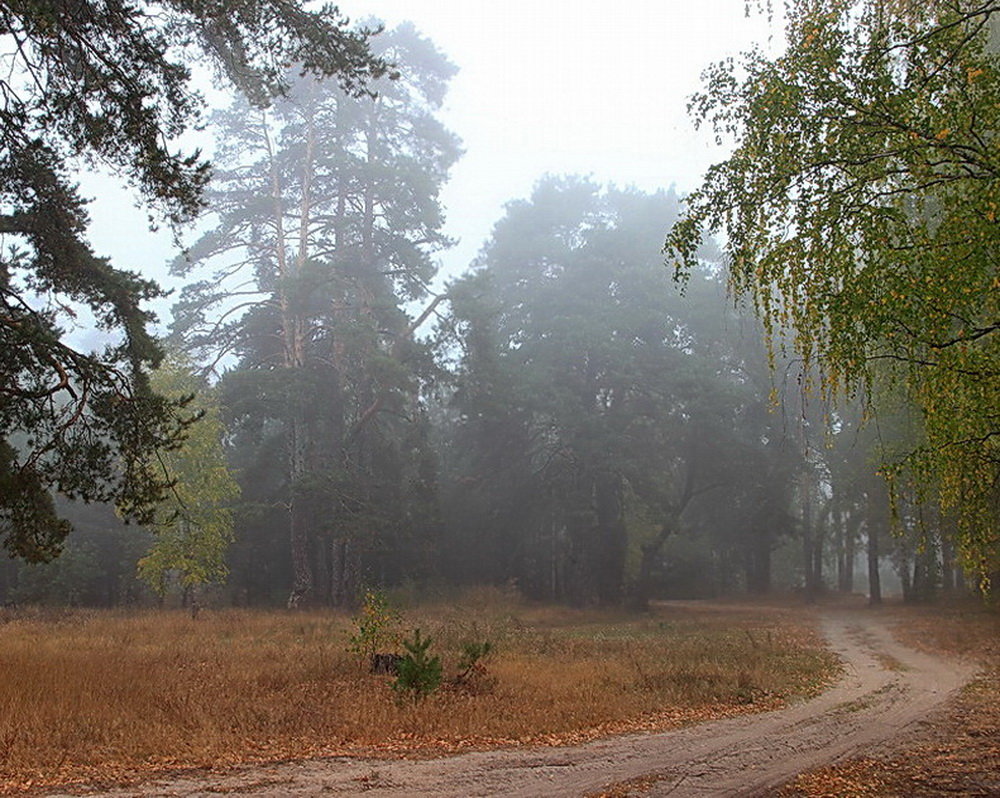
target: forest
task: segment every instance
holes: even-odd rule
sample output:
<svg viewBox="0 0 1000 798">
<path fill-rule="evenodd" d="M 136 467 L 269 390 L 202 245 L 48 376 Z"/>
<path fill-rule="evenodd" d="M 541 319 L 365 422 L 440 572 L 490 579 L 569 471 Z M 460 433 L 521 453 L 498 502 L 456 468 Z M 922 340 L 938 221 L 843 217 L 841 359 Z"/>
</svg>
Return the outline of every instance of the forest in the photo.
<svg viewBox="0 0 1000 798">
<path fill-rule="evenodd" d="M 974 0 L 706 0 L 702 3 L 420 3 L 380 0 L 354 19 L 332 5 L 283 0 L 0 0 L 0 795 L 541 795 L 632 796 L 777 795 L 783 798 L 1000 794 L 1000 408 L 1000 147 L 1000 3 Z"/>
<path fill-rule="evenodd" d="M 995 9 L 945 4 L 941 12 L 886 11 L 874 1 L 853 28 L 835 14 L 817 17 L 805 5 L 788 19 L 789 51 L 776 61 L 751 56 L 742 78 L 723 63 L 709 72 L 692 111 L 721 132 L 741 130 L 734 153 L 690 195 L 600 184 L 586 175 L 540 175 L 530 196 L 511 198 L 473 262 L 461 274 L 438 276 L 439 254 L 451 247 L 441 193 L 462 153 L 461 137 L 439 118 L 456 65 L 414 25 L 335 27 L 331 65 L 301 50 L 254 73 L 226 63 L 235 84 L 228 105 L 203 112 L 216 141 L 212 164 L 162 151 L 156 134 L 194 113 L 180 73 L 140 48 L 132 65 L 174 104 L 165 120 L 135 112 L 119 130 L 72 97 L 77 77 L 67 63 L 76 31 L 67 25 L 67 50 L 49 50 L 32 17 L 5 10 L 4 32 L 38 50 L 26 70 L 51 73 L 45 96 L 5 106 L 3 235 L 11 247 L 3 262 L 3 489 L 0 600 L 11 604 L 309 606 L 355 607 L 367 587 L 436 595 L 452 586 L 497 585 L 546 601 L 646 608 L 651 598 L 696 598 L 790 590 L 811 601 L 824 592 L 900 593 L 907 602 L 986 588 L 997 566 L 995 425 L 996 181 Z M 134 179 L 175 223 L 197 218 L 169 269 L 179 283 L 165 333 L 154 340 L 139 302 L 158 295 L 156 284 L 114 268 L 85 243 L 86 208 L 69 182 L 66 143 L 142 169 Z M 79 350 L 60 324 L 86 304 L 108 343 L 104 354 Z M 91 20 L 114 54 L 126 20 Z M 51 113 L 64 115 L 48 142 L 38 133 Z"/>
</svg>

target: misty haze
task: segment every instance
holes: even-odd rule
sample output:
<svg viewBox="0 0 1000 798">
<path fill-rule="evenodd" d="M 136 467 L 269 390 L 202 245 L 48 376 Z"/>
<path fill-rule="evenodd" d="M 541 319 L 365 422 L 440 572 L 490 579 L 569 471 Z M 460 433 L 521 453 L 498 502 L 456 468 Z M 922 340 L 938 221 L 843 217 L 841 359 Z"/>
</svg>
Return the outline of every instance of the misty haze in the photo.
<svg viewBox="0 0 1000 798">
<path fill-rule="evenodd" d="M 115 2 L 0 2 L 0 795 L 216 795 L 901 796 L 1000 795 L 1000 448 L 1000 149 L 1000 5 L 979 0 L 832 0 L 580 3 L 353 0 L 341 9 L 293 0 Z"/>
</svg>

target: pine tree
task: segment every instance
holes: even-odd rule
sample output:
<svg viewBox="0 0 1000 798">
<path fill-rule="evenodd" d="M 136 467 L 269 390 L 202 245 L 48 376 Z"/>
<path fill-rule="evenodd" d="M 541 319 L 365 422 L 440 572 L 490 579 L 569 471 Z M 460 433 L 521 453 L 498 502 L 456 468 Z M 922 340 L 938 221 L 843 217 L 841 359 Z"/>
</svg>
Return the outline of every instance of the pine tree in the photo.
<svg viewBox="0 0 1000 798">
<path fill-rule="evenodd" d="M 148 371 L 160 362 L 162 353 L 147 329 L 152 317 L 142 304 L 162 294 L 155 284 L 100 258 L 88 245 L 86 203 L 71 178 L 74 169 L 95 164 L 108 168 L 139 191 L 153 218 L 179 225 L 201 209 L 209 168 L 199 153 L 175 153 L 171 141 L 201 119 L 201 100 L 190 84 L 190 63 L 202 56 L 262 106 L 283 91 L 283 63 L 301 61 L 310 73 L 334 76 L 355 93 L 388 68 L 367 51 L 367 33 L 346 30 L 335 8 L 307 11 L 292 3 L 270 0 L 156 1 L 144 4 L 44 1 L 0 6 L 0 34 L 10 46 L 0 84 L 0 229 L 5 241 L 0 260 L 0 541 L 9 552 L 38 562 L 56 556 L 70 525 L 56 513 L 52 492 L 91 501 L 114 501 L 128 515 L 147 523 L 169 484 L 149 464 L 151 453 L 176 445 L 187 424 L 181 403 L 158 396 L 150 389 Z M 110 342 L 103 352 L 76 347 L 66 334 L 80 314 L 90 314 Z"/>
</svg>

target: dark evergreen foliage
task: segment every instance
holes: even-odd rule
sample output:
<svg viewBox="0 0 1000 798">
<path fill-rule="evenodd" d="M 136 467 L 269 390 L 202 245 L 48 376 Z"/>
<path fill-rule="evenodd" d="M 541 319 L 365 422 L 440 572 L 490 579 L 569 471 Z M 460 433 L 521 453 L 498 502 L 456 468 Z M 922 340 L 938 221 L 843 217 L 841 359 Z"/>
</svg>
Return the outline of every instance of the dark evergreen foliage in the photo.
<svg viewBox="0 0 1000 798">
<path fill-rule="evenodd" d="M 174 152 L 170 141 L 199 120 L 202 101 L 190 86 L 190 62 L 203 57 L 260 105 L 282 92 L 286 64 L 295 59 L 314 73 L 337 76 L 350 90 L 361 90 L 368 79 L 385 74 L 387 66 L 368 53 L 366 32 L 348 31 L 332 6 L 315 12 L 275 0 L 170 1 L 141 4 L 83 1 L 42 0 L 38 2 L 7 2 L 0 6 L 0 36 L 10 45 L 0 86 L 0 360 L 0 540 L 9 553 L 37 562 L 55 557 L 70 526 L 54 510 L 52 491 L 90 501 L 115 501 L 127 515 L 144 522 L 168 485 L 150 462 L 152 452 L 175 445 L 185 426 L 183 401 L 168 401 L 151 392 L 146 373 L 162 356 L 147 327 L 152 318 L 142 304 L 162 294 L 154 284 L 97 256 L 86 241 L 87 212 L 71 176 L 73 168 L 89 165 L 108 167 L 137 189 L 155 217 L 179 224 L 201 208 L 209 168 L 200 155 Z M 103 351 L 85 351 L 71 344 L 65 332 L 78 313 L 90 314 L 108 342 Z"/>
<path fill-rule="evenodd" d="M 459 350 L 450 437 L 446 438 L 444 503 L 448 513 L 449 573 L 475 580 L 514 580 L 531 595 L 579 602 L 618 602 L 627 590 L 642 605 L 662 569 L 663 548 L 668 540 L 694 528 L 700 500 L 707 514 L 723 495 L 727 505 L 760 500 L 746 474 L 771 462 L 759 416 L 765 417 L 770 385 L 762 356 L 757 374 L 726 324 L 739 324 L 712 276 L 700 273 L 681 297 L 659 256 L 658 234 L 678 213 L 675 194 L 601 189 L 587 180 L 549 177 L 538 184 L 530 200 L 511 202 L 472 272 L 450 288 L 453 311 L 450 339 Z M 747 519 L 741 518 L 705 525 L 715 551 L 739 549 Z M 784 530 L 771 524 L 761 545 L 769 552 Z M 721 529 L 740 530 L 727 539 Z"/>
<path fill-rule="evenodd" d="M 459 152 L 457 138 L 435 118 L 454 66 L 408 23 L 378 37 L 374 51 L 399 67 L 399 79 L 373 83 L 378 98 L 356 97 L 336 87 L 292 74 L 292 91 L 264 114 L 241 100 L 221 115 L 220 167 L 209 193 L 218 223 L 174 265 L 178 274 L 211 267 L 215 273 L 186 287 L 175 310 L 175 337 L 211 365 L 229 358 L 234 367 L 222 379 L 223 398 L 244 479 L 245 518 L 268 517 L 238 551 L 274 551 L 273 536 L 278 529 L 291 546 L 280 545 L 280 563 L 291 557 L 293 606 L 304 600 L 343 604 L 355 601 L 363 579 L 383 582 L 426 571 L 436 523 L 436 477 L 423 393 L 438 371 L 427 345 L 414 340 L 416 321 L 404 310 L 404 302 L 424 299 L 436 267 L 432 253 L 448 245 L 438 194 Z"/>
</svg>

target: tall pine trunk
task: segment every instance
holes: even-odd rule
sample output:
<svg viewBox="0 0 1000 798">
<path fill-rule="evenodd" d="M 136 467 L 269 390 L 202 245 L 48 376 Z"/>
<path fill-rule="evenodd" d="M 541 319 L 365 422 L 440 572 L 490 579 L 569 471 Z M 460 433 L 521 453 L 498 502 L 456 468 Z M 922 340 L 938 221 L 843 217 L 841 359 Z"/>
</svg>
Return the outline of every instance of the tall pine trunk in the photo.
<svg viewBox="0 0 1000 798">
<path fill-rule="evenodd" d="M 294 259 L 290 261 L 290 242 L 284 226 L 285 213 L 281 180 L 270 135 L 264 117 L 262 127 L 269 160 L 275 235 L 275 257 L 282 283 L 279 299 L 282 329 L 283 365 L 288 374 L 289 396 L 286 427 L 288 452 L 287 467 L 290 552 L 293 572 L 293 583 L 287 604 L 292 609 L 300 607 L 313 589 L 313 578 L 310 560 L 310 523 L 301 491 L 307 468 L 307 453 L 308 437 L 305 420 L 305 409 L 301 392 L 294 389 L 305 367 L 306 326 L 288 294 L 288 288 L 300 274 L 308 254 L 308 228 L 311 199 L 310 187 L 313 164 L 314 133 L 311 118 L 307 120 L 308 128 L 305 157 L 302 168 L 302 190 L 298 244 Z"/>
<path fill-rule="evenodd" d="M 594 481 L 594 499 L 597 530 L 595 551 L 596 559 L 592 565 L 598 601 L 605 605 L 621 601 L 627 546 L 627 533 L 624 520 L 623 483 L 621 475 L 613 472 L 604 472 L 597 475 Z"/>
</svg>

